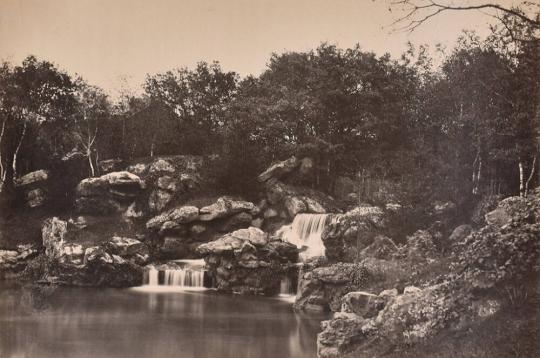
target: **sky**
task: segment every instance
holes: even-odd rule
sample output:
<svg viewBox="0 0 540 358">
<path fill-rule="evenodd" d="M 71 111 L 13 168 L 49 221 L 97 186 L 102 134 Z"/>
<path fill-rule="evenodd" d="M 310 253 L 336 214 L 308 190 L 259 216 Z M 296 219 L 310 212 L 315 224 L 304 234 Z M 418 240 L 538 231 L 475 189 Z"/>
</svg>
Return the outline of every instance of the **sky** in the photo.
<svg viewBox="0 0 540 358">
<path fill-rule="evenodd" d="M 0 59 L 18 63 L 29 54 L 53 62 L 68 73 L 80 75 L 92 84 L 100 86 L 113 96 L 118 93 L 124 78 L 133 90 L 137 91 L 147 75 L 179 67 L 193 68 L 198 61 L 219 61 L 224 69 L 238 72 L 242 76 L 250 74 L 258 75 L 264 70 L 271 54 L 289 51 L 303 51 L 315 48 L 322 42 L 329 42 L 345 48 L 359 44 L 365 50 L 373 51 L 381 55 L 387 52 L 396 57 L 404 51 L 409 40 L 414 44 L 442 44 L 450 47 L 463 29 L 475 30 L 481 35 L 487 34 L 488 22 L 493 19 L 480 12 L 449 13 L 438 16 L 411 34 L 392 31 L 391 23 L 396 19 L 396 12 L 388 12 L 388 0 L 67 0 L 0 0 Z M 504 5 L 512 4 L 512 0 L 499 0 Z"/>
</svg>

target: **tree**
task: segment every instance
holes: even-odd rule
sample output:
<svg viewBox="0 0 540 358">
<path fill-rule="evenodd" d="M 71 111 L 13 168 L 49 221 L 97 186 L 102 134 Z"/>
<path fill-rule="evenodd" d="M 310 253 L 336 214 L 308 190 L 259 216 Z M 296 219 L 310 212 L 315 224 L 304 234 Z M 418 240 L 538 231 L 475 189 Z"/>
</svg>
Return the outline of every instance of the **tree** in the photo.
<svg viewBox="0 0 540 358">
<path fill-rule="evenodd" d="M 77 102 L 76 111 L 73 116 L 73 120 L 71 135 L 73 142 L 73 148 L 65 157 L 66 160 L 77 156 L 84 156 L 88 162 L 89 168 L 89 174 L 92 178 L 96 175 L 97 165 L 99 158 L 99 149 L 97 145 L 98 134 L 105 121 L 110 115 L 109 103 L 105 94 L 99 88 L 89 85 L 80 79 L 77 84 L 77 95 L 76 93 Z"/>
<path fill-rule="evenodd" d="M 74 94 L 75 86 L 70 76 L 56 68 L 52 63 L 29 56 L 18 66 L 3 65 L 0 75 L 2 84 L 0 94 L 0 115 L 2 119 L 0 150 L 1 174 L 0 193 L 6 183 L 19 176 L 20 163 L 21 157 L 29 164 L 41 153 L 46 152 L 49 157 L 65 150 L 65 134 L 63 130 L 67 125 L 67 120 L 73 111 L 75 101 Z M 29 135 L 33 145 L 25 147 L 25 143 Z"/>
<path fill-rule="evenodd" d="M 150 103 L 160 103 L 166 106 L 175 113 L 177 120 L 175 128 L 168 128 L 168 131 L 176 131 L 182 152 L 189 154 L 202 154 L 201 150 L 205 148 L 211 150 L 219 147 L 220 131 L 223 127 L 225 114 L 228 104 L 235 95 L 238 79 L 238 75 L 234 72 L 224 72 L 217 62 L 210 64 L 201 61 L 194 70 L 183 68 L 147 77 L 144 87 Z"/>
<path fill-rule="evenodd" d="M 414 31 L 423 24 L 439 14 L 446 12 L 472 11 L 474 10 L 483 11 L 487 11 L 487 14 L 500 20 L 505 26 L 510 24 L 512 20 L 516 19 L 526 24 L 536 31 L 540 31 L 540 5 L 531 1 L 520 1 L 519 5 L 508 7 L 492 2 L 476 2 L 472 4 L 470 1 L 463 0 L 459 1 L 439 0 L 390 0 L 390 12 L 393 8 L 403 13 L 394 23 L 399 30 Z"/>
</svg>

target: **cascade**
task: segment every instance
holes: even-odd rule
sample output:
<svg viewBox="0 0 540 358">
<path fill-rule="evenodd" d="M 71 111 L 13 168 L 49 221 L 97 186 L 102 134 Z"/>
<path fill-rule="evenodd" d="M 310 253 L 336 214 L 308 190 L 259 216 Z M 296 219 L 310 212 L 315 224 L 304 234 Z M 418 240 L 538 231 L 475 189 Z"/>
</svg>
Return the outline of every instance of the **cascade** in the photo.
<svg viewBox="0 0 540 358">
<path fill-rule="evenodd" d="M 166 286 L 180 288 L 204 288 L 205 269 L 204 268 L 204 260 L 177 260 L 165 265 L 157 266 L 148 266 L 144 273 L 143 286 Z"/>
<path fill-rule="evenodd" d="M 280 230 L 282 239 L 295 245 L 299 248 L 304 249 L 300 254 L 300 259 L 304 261 L 311 257 L 318 256 L 323 256 L 325 253 L 325 248 L 321 237 L 330 214 L 299 214 L 295 216 L 292 224 L 284 227 Z"/>
</svg>

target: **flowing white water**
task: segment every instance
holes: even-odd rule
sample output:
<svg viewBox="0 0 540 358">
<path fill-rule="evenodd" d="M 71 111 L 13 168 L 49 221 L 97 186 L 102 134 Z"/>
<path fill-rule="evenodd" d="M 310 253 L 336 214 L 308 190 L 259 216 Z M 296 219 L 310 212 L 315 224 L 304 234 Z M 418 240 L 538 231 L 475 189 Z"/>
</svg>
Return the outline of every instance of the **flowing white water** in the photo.
<svg viewBox="0 0 540 358">
<path fill-rule="evenodd" d="M 281 229 L 282 238 L 286 241 L 296 245 L 299 248 L 304 250 L 300 254 L 300 259 L 304 261 L 311 257 L 318 256 L 323 256 L 325 253 L 325 247 L 322 241 L 322 234 L 326 225 L 329 215 L 327 214 L 299 214 L 295 216 L 292 224 Z"/>
<path fill-rule="evenodd" d="M 170 265 L 163 265 L 162 267 L 148 266 L 144 273 L 143 287 L 152 288 L 187 288 L 204 289 L 204 278 L 205 272 L 203 260 L 179 260 Z M 163 279 L 159 281 L 161 271 Z"/>
</svg>

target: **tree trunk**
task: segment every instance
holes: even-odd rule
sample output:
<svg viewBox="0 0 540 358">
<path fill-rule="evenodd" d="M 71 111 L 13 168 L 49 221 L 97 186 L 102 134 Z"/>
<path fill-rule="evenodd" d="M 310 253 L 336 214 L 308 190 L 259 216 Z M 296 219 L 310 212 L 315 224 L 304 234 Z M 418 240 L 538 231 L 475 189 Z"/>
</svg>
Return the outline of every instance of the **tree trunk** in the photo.
<svg viewBox="0 0 540 358">
<path fill-rule="evenodd" d="M 3 184 L 6 178 L 6 175 L 7 171 L 3 164 L 2 147 L 2 143 L 4 135 L 5 129 L 5 127 L 7 120 L 5 117 L 2 124 L 2 128 L 0 132 L 0 192 L 1 194 L 3 188 Z"/>
<path fill-rule="evenodd" d="M 520 196 L 524 196 L 525 195 L 524 176 L 524 170 L 522 162 L 520 158 L 518 165 L 519 169 L 519 183 L 520 181 L 519 192 Z"/>
<path fill-rule="evenodd" d="M 534 175 L 535 170 L 536 160 L 536 155 L 533 159 L 532 166 L 530 170 L 530 174 L 525 184 L 525 196 L 527 196 L 528 195 L 530 183 Z"/>
<path fill-rule="evenodd" d="M 22 143 L 26 133 L 27 126 L 27 122 L 25 121 L 24 120 L 23 129 L 23 130 L 20 137 L 15 151 L 13 155 L 12 170 L 13 168 L 13 177 L 14 179 L 18 177 L 17 170 L 17 159 Z"/>
<path fill-rule="evenodd" d="M 95 171 L 94 166 L 92 160 L 92 155 L 90 150 L 87 151 L 87 155 L 90 171 L 90 176 L 93 177 L 95 176 Z"/>
</svg>

